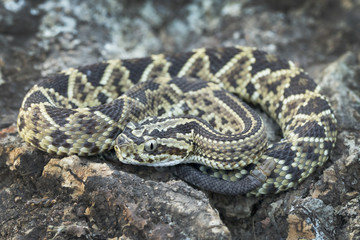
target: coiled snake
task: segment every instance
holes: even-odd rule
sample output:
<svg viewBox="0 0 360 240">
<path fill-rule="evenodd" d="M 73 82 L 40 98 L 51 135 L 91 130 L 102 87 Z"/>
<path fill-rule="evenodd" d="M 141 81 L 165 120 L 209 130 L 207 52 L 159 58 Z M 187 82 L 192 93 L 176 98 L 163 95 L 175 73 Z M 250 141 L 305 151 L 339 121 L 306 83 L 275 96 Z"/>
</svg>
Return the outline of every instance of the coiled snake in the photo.
<svg viewBox="0 0 360 240">
<path fill-rule="evenodd" d="M 77 154 L 81 156 L 92 155 L 115 149 L 120 160 L 127 163 L 166 166 L 180 164 L 173 168 L 174 173 L 194 185 L 212 191 L 227 194 L 250 194 L 257 195 L 283 191 L 302 181 L 327 160 L 336 139 L 336 120 L 329 104 L 321 93 L 319 86 L 302 70 L 289 61 L 283 60 L 254 48 L 236 46 L 227 48 L 197 49 L 190 52 L 166 55 L 160 54 L 138 59 L 114 60 L 64 71 L 47 77 L 31 88 L 24 99 L 18 115 L 18 132 L 24 140 L 37 148 L 52 154 L 63 155 Z M 283 133 L 282 141 L 267 146 L 263 122 L 249 107 L 234 96 L 239 96 L 251 104 L 258 105 L 280 125 Z M 194 163 L 208 166 L 192 165 L 188 163 Z"/>
</svg>

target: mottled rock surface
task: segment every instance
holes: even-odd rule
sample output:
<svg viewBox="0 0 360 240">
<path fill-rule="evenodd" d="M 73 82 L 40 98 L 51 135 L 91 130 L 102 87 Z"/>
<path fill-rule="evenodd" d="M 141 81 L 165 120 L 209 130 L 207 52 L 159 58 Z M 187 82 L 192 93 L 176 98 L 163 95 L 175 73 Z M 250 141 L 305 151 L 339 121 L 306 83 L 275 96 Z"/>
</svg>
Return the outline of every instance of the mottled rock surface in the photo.
<svg viewBox="0 0 360 240">
<path fill-rule="evenodd" d="M 232 239 L 360 239 L 360 63 L 360 4 L 357 0 L 281 1 L 246 0 L 148 1 L 90 1 L 2 0 L 0 4 L 0 239 L 7 239 Z M 329 161 L 295 189 L 279 194 L 260 198 L 230 197 L 202 192 L 177 179 L 167 172 L 150 168 L 130 166 L 102 160 L 96 157 L 90 158 L 67 157 L 62 159 L 45 154 L 26 145 L 18 136 L 15 123 L 18 109 L 27 90 L 43 76 L 65 68 L 88 64 L 107 59 L 142 57 L 153 53 L 186 51 L 196 47 L 230 46 L 235 44 L 254 46 L 292 60 L 306 69 L 322 87 L 333 107 L 338 121 L 338 139 Z M 265 116 L 270 140 L 279 140 L 279 128 Z"/>
</svg>

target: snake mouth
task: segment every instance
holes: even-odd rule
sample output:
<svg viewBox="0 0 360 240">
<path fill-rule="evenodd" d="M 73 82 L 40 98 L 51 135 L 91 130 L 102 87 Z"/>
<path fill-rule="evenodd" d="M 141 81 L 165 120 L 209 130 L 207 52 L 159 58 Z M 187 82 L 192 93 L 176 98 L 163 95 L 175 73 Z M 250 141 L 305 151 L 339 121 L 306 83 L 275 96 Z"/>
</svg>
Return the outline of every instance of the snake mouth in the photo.
<svg viewBox="0 0 360 240">
<path fill-rule="evenodd" d="M 116 154 L 117 157 L 122 163 L 125 157 L 124 155 L 123 157 L 123 152 L 125 151 L 121 151 L 123 150 L 117 145 L 114 146 L 114 147 Z"/>
</svg>

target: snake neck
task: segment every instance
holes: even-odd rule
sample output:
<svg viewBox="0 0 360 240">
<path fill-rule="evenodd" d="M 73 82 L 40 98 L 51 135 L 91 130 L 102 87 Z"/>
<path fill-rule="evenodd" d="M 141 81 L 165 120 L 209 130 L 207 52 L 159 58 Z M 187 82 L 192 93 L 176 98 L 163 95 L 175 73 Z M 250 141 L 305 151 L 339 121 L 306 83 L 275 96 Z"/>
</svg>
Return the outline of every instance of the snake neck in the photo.
<svg viewBox="0 0 360 240">
<path fill-rule="evenodd" d="M 265 131 L 258 131 L 255 135 L 248 137 L 247 131 L 243 131 L 231 134 L 226 134 L 219 132 L 215 129 L 207 122 L 199 118 L 191 117 L 186 118 L 182 117 L 183 124 L 176 126 L 173 131 L 181 134 L 176 137 L 183 137 L 185 142 L 189 142 L 191 145 L 190 150 L 184 161 L 190 163 L 197 163 L 202 165 L 211 166 L 212 168 L 225 170 L 242 168 L 259 159 L 267 146 L 267 141 Z"/>
</svg>

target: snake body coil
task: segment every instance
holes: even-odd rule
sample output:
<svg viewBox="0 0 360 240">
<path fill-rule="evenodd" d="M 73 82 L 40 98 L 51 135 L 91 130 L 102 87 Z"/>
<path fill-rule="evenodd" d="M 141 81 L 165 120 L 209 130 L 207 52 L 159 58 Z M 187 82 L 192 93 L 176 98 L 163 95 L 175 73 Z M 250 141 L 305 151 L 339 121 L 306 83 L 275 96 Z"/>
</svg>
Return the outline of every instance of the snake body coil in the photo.
<svg viewBox="0 0 360 240">
<path fill-rule="evenodd" d="M 126 128 L 130 128 L 119 137 L 118 142 L 126 136 L 133 135 L 138 123 L 143 126 L 149 123 L 156 125 L 168 118 L 145 120 L 149 116 L 164 116 L 169 109 L 171 117 L 178 116 L 177 109 L 182 108 L 181 113 L 208 116 L 204 119 L 221 134 L 233 136 L 242 131 L 253 145 L 242 146 L 242 150 L 237 150 L 235 144 L 226 147 L 222 156 L 209 151 L 197 151 L 196 162 L 207 164 L 213 168 L 200 167 L 200 172 L 186 166 L 174 171 L 181 177 L 195 185 L 217 192 L 234 194 L 239 193 L 247 193 L 256 195 L 282 191 L 287 189 L 302 181 L 319 166 L 327 160 L 336 139 L 336 120 L 329 104 L 320 93 L 320 89 L 306 73 L 291 62 L 283 60 L 253 48 L 243 47 L 231 47 L 214 49 L 196 49 L 191 52 L 168 55 L 161 54 L 139 59 L 115 60 L 88 66 L 67 70 L 46 78 L 31 89 L 24 98 L 18 117 L 18 130 L 21 137 L 32 145 L 51 154 L 64 155 L 76 154 L 81 155 L 91 155 L 112 149 L 118 136 Z M 280 125 L 283 133 L 283 140 L 265 148 L 264 134 L 261 130 L 262 124 L 255 121 L 257 117 L 247 117 L 252 121 L 246 124 L 242 121 L 229 123 L 217 114 L 204 114 L 212 106 L 225 106 L 225 110 L 215 107 L 220 112 L 238 114 L 231 102 L 214 96 L 217 90 L 232 99 L 232 95 L 215 87 L 219 86 L 253 104 L 258 105 Z M 213 93 L 203 105 L 186 107 L 192 97 L 184 92 L 196 92 L 202 90 Z M 211 142 L 216 150 L 222 148 L 225 141 L 217 140 L 218 135 L 206 136 L 201 130 L 197 136 Z M 171 82 L 173 88 L 164 92 L 158 92 L 163 85 L 157 81 Z M 221 159 L 231 159 L 230 151 L 235 160 L 229 165 L 225 166 Z M 178 126 L 183 125 L 187 117 L 174 117 L 179 119 L 178 123 L 170 123 Z M 238 182 L 251 187 L 236 192 Z M 144 147 L 151 153 L 156 142 L 151 142 Z M 158 136 L 165 136 L 167 129 L 157 129 Z M 188 81 L 188 89 L 179 87 L 182 81 Z M 205 129 L 208 124 L 199 119 L 198 123 Z M 172 136 L 173 144 L 179 143 L 180 139 Z M 202 178 L 204 172 L 213 176 Z M 173 95 L 178 95 L 176 104 Z M 246 106 L 244 112 L 251 112 Z M 224 179 L 215 180 L 218 175 Z M 212 168 L 228 169 L 219 171 Z M 164 151 L 162 155 L 172 154 Z M 232 140 L 238 141 L 240 137 Z"/>
</svg>

